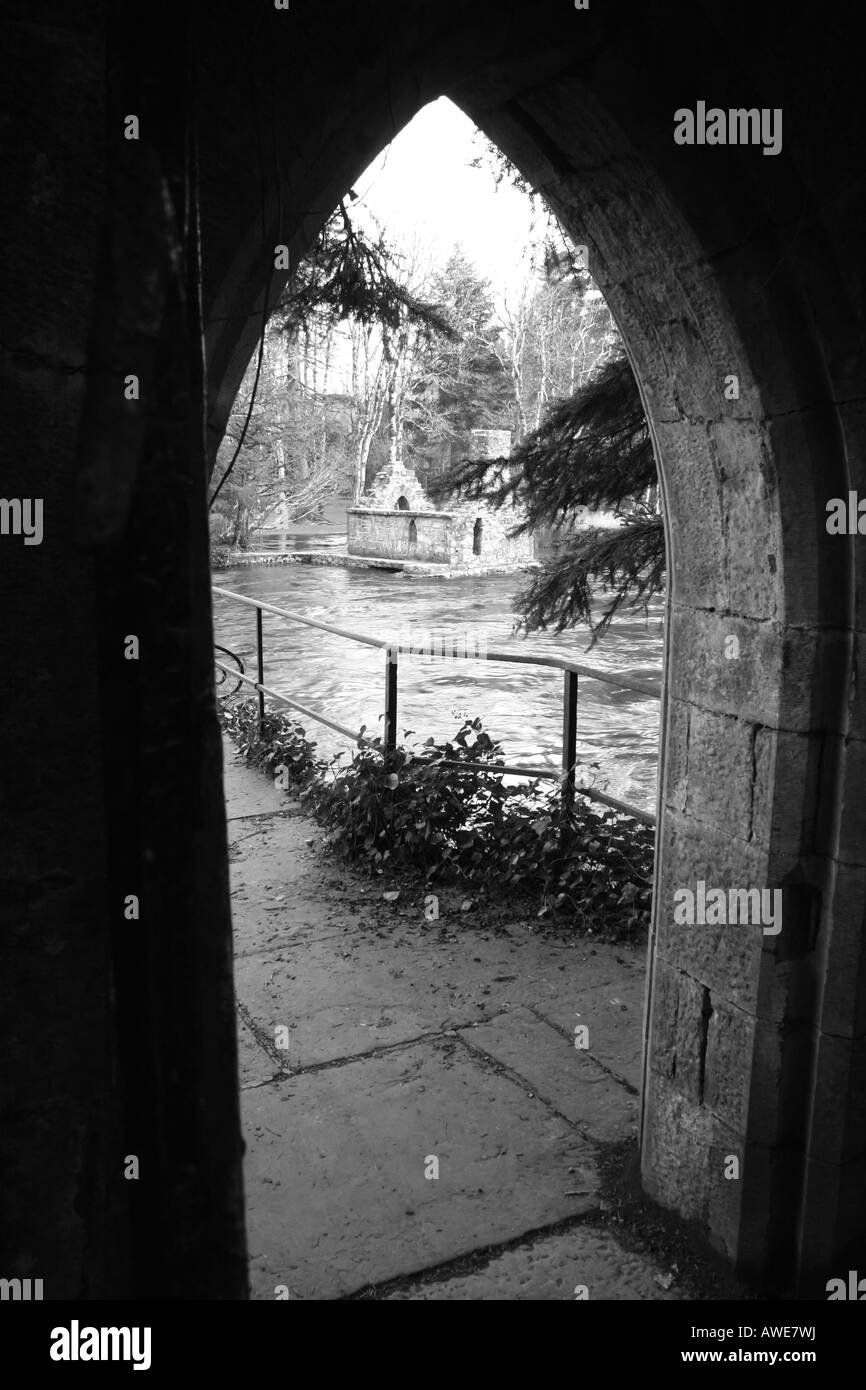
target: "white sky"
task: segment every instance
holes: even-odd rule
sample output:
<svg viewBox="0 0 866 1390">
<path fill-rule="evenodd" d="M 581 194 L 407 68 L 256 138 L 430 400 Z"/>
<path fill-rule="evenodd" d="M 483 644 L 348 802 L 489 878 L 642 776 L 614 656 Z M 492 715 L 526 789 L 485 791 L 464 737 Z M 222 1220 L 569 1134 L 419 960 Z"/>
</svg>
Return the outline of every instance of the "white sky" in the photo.
<svg viewBox="0 0 866 1390">
<path fill-rule="evenodd" d="M 544 216 L 541 210 L 534 217 L 529 199 L 504 179 L 497 187 L 490 169 L 472 169 L 469 162 L 483 150 L 482 137 L 475 139 L 475 127 L 448 98 L 441 98 L 423 108 L 354 184 L 359 201 L 348 205 L 356 218 L 361 208 L 369 209 L 382 225 L 389 242 L 410 244 L 416 235 L 431 248 L 436 265 L 445 261 L 455 242 L 460 243 L 483 277 L 488 278 L 497 304 L 505 293 L 509 298 L 529 273 L 528 249 L 544 232 Z"/>
</svg>

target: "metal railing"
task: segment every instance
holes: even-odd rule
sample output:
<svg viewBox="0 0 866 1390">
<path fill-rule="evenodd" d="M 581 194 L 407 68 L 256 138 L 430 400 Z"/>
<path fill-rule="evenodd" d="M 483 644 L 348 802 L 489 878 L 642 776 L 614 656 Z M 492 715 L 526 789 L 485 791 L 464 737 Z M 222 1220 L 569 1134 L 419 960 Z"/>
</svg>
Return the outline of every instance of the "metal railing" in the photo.
<svg viewBox="0 0 866 1390">
<path fill-rule="evenodd" d="M 483 655 L 455 651 L 452 657 L 554 668 L 563 671 L 563 726 L 561 772 L 543 768 L 450 760 L 442 760 L 442 766 L 553 780 L 561 782 L 564 807 L 571 807 L 576 794 L 606 805 L 651 826 L 655 825 L 655 815 L 598 790 L 576 785 L 576 765 L 578 678 L 582 676 L 605 683 L 618 689 L 631 690 L 660 700 L 661 688 L 647 681 L 624 679 L 601 670 L 554 656 L 494 651 L 485 651 Z M 300 615 L 267 603 L 213 585 L 214 593 L 256 610 L 257 680 L 232 670 L 216 659 L 215 666 L 241 683 L 252 686 L 258 693 L 260 730 L 265 713 L 265 696 L 300 713 L 357 743 L 368 744 L 373 741 L 274 690 L 264 684 L 264 651 L 262 616 L 264 612 L 368 646 L 387 650 L 385 690 L 385 723 L 384 744 L 386 757 L 396 749 L 397 727 L 398 657 L 400 652 L 426 654 L 424 644 L 397 643 L 392 639 L 378 638 Z"/>
<path fill-rule="evenodd" d="M 234 671 L 222 663 L 217 663 L 222 674 L 222 679 L 217 682 L 217 688 L 224 684 L 230 676 L 236 681 L 234 688 L 226 694 L 233 695 L 240 689 L 245 673 L 245 667 L 240 657 L 228 649 L 218 644 L 214 644 L 216 650 L 221 652 L 235 663 L 238 670 Z"/>
</svg>

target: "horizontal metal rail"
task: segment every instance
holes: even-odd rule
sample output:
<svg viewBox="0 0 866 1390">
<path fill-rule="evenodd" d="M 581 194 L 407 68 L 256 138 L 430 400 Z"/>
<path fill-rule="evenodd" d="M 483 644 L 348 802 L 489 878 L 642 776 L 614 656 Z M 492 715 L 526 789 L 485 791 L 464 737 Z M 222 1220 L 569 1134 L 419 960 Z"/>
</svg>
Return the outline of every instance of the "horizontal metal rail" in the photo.
<svg viewBox="0 0 866 1390">
<path fill-rule="evenodd" d="M 365 746 L 373 742 L 362 735 L 255 681 L 232 671 L 219 661 L 214 661 L 217 667 L 278 703 L 289 707 L 347 737 Z M 511 775 L 562 782 L 564 774 L 547 769 L 509 765 L 459 761 L 443 759 L 437 765 L 467 771 L 477 771 L 503 775 Z M 650 826 L 655 826 L 655 817 L 651 814 L 600 791 L 575 785 L 574 793 L 616 809 Z"/>
<path fill-rule="evenodd" d="M 239 595 L 214 585 L 213 592 L 259 610 L 269 612 L 285 618 L 347 639 L 378 648 L 385 648 L 393 644 L 389 640 L 375 638 L 365 634 L 360 634 L 319 621 L 310 619 L 273 605 Z"/>
<path fill-rule="evenodd" d="M 551 770 L 485 763 L 474 763 L 452 760 L 441 760 L 438 765 L 446 767 L 548 779 L 563 783 L 565 776 L 563 772 Z M 574 793 L 609 806 L 651 826 L 655 826 L 655 819 L 653 815 L 596 789 L 584 787 L 575 784 L 572 789 Z"/>
<path fill-rule="evenodd" d="M 628 680 L 593 667 L 540 653 L 516 653 L 501 651 L 472 652 L 467 653 L 456 650 L 448 653 L 448 659 L 485 660 L 516 664 L 534 665 L 567 671 L 623 689 L 633 690 L 653 698 L 661 698 L 661 689 L 653 683 L 634 679 Z M 422 644 L 404 644 L 393 638 L 377 638 L 299 615 L 277 606 L 243 596 L 214 585 L 213 592 L 248 606 L 360 643 L 382 649 L 393 647 L 406 654 L 429 655 Z"/>
<path fill-rule="evenodd" d="M 314 720 L 355 741 L 359 741 L 366 744 L 371 741 L 364 738 L 356 732 L 311 710 L 303 705 L 246 676 L 239 676 L 237 672 L 228 672 L 244 683 L 250 685 L 261 694 L 265 694 L 276 701 L 300 712 L 310 719 Z M 222 670 L 227 670 L 220 661 L 215 661 L 215 665 Z"/>
<path fill-rule="evenodd" d="M 633 679 L 626 681 L 621 677 L 581 663 L 570 662 L 562 658 L 544 656 L 540 654 L 523 654 L 488 651 L 484 657 L 474 657 L 470 654 L 469 659 L 484 659 L 519 664 L 528 664 L 549 667 L 584 676 L 623 689 L 632 690 L 657 699 L 661 698 L 661 688 L 651 683 Z"/>
<path fill-rule="evenodd" d="M 655 815 L 595 789 L 578 786 L 576 780 L 576 743 L 578 676 L 594 679 L 617 688 L 636 692 L 659 700 L 661 688 L 647 681 L 631 680 L 559 657 L 535 653 L 461 651 L 456 649 L 448 652 L 448 659 L 484 660 L 560 669 L 564 673 L 562 763 L 561 771 L 511 765 L 440 760 L 441 766 L 537 779 L 551 779 L 561 783 L 564 809 L 569 809 L 576 794 L 606 805 L 651 826 L 655 825 Z M 300 615 L 275 605 L 241 595 L 218 586 L 213 586 L 214 593 L 256 610 L 256 629 L 258 680 L 231 671 L 216 659 L 215 666 L 258 692 L 260 728 L 265 714 L 265 695 L 365 747 L 374 741 L 264 685 L 263 611 L 351 641 L 386 651 L 384 757 L 390 758 L 396 750 L 396 727 L 398 657 L 400 653 L 431 655 L 424 643 L 405 643 L 393 638 L 378 638 Z"/>
</svg>

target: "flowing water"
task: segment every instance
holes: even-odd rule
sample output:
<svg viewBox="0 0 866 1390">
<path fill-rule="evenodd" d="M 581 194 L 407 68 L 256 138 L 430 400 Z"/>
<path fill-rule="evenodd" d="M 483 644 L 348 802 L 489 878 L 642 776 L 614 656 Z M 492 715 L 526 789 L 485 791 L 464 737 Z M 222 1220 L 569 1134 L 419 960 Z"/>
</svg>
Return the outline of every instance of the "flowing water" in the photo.
<svg viewBox="0 0 866 1390">
<path fill-rule="evenodd" d="M 296 613 L 377 637 L 451 630 L 483 635 L 488 649 L 561 656 L 630 678 L 660 681 L 663 655 L 662 632 L 663 599 L 650 603 L 648 620 L 636 616 L 620 619 L 590 653 L 586 628 L 556 635 L 537 633 L 528 638 L 515 635 L 512 599 L 525 580 L 521 575 L 492 575 L 451 579 L 408 577 L 399 572 L 278 563 L 218 571 L 214 580 L 220 587 L 285 608 Z M 412 730 L 419 739 L 452 736 L 464 714 L 481 718 L 485 730 L 502 744 L 506 762 L 557 769 L 561 760 L 563 675 L 558 670 L 492 662 L 400 656 L 397 731 Z M 386 657 L 380 651 L 265 613 L 263 619 L 266 685 L 343 725 L 382 733 Z M 660 701 L 581 676 L 578 703 L 578 759 L 587 764 L 598 763 L 600 770 L 583 774 L 583 780 L 647 810 L 655 810 Z M 248 675 L 255 676 L 255 611 L 218 595 L 214 596 L 215 640 L 242 657 Z M 345 537 L 289 535 L 280 537 L 279 549 L 345 548 Z M 348 741 L 324 726 L 301 720 L 325 757 L 350 746 Z"/>
</svg>

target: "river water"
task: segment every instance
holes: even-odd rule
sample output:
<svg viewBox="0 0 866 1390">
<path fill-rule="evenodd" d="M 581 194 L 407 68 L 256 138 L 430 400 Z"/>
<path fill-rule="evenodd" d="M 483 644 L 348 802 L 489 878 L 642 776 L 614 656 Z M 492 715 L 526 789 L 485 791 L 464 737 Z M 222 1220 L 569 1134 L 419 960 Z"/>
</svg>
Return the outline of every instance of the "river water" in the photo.
<svg viewBox="0 0 866 1390">
<path fill-rule="evenodd" d="M 628 677 L 661 682 L 663 599 L 652 601 L 647 622 L 642 615 L 619 619 L 590 653 L 586 628 L 555 635 L 538 633 L 526 638 L 513 633 L 512 599 L 525 578 L 520 575 L 492 575 L 452 579 L 405 577 L 404 573 L 278 563 L 218 571 L 214 581 L 220 587 L 371 636 L 384 637 L 451 630 L 480 634 L 488 649 L 561 656 Z M 397 731 L 412 730 L 419 739 L 452 736 L 465 714 L 480 718 L 486 731 L 502 744 L 506 762 L 557 769 L 561 759 L 563 673 L 551 669 L 474 660 L 445 661 L 406 655 L 400 657 Z M 263 618 L 266 685 L 348 727 L 381 733 L 386 662 L 382 652 L 266 613 Z M 600 769 L 583 773 L 583 780 L 647 810 L 655 810 L 660 701 L 581 676 L 578 705 L 578 759 Z M 243 658 L 248 675 L 255 676 L 255 611 L 214 594 L 215 640 Z M 324 727 L 301 719 L 324 757 L 349 747 L 348 741 Z M 279 544 L 293 550 L 345 546 L 345 537 L 289 535 Z"/>
</svg>

